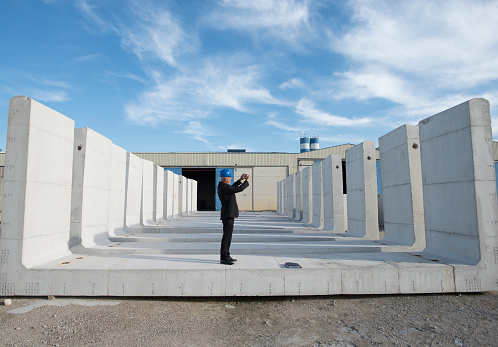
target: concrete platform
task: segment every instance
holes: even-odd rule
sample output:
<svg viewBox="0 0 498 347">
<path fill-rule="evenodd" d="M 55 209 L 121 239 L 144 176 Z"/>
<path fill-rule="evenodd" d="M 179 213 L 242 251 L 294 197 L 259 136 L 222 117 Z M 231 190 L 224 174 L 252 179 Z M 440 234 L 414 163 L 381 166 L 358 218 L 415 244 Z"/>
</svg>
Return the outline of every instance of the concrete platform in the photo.
<svg viewBox="0 0 498 347">
<path fill-rule="evenodd" d="M 287 205 L 278 209 L 288 216 L 271 213 L 242 213 L 237 221 L 231 253 L 240 260 L 230 267 L 219 263 L 221 224 L 217 212 L 196 213 L 192 184 L 181 176 L 161 175 L 157 167 L 113 145 L 110 140 L 88 129 L 75 129 L 72 120 L 27 97 L 20 96 L 10 99 L 2 229 L 0 233 L 0 296 L 7 296 L 239 296 L 422 293 L 493 291 L 498 289 L 498 206 L 493 156 L 489 103 L 483 99 L 474 99 L 421 121 L 419 125 L 419 140 L 405 131 L 397 131 L 383 140 L 382 160 L 394 174 L 385 188 L 391 190 L 389 203 L 383 202 L 391 234 L 383 238 L 378 228 L 376 199 L 370 198 L 376 191 L 373 174 L 375 168 L 372 144 L 365 143 L 345 155 L 362 170 L 348 178 L 348 223 L 348 232 L 328 222 L 328 231 L 320 231 L 330 217 L 341 218 L 342 212 L 325 209 L 326 203 L 314 204 L 312 196 L 320 196 L 321 184 L 311 185 L 310 168 L 304 168 L 301 180 L 303 215 L 300 221 L 296 219 L 292 183 L 278 200 Z M 330 176 L 333 165 L 324 165 L 314 180 Z M 301 269 L 288 269 L 283 265 L 288 261 L 300 263 Z M 173 194 L 162 191 L 157 179 L 164 180 L 162 188 L 172 186 Z M 327 187 L 329 194 L 339 193 L 337 179 L 332 187 Z M 405 156 L 406 151 L 420 151 L 420 156 Z M 314 228 L 306 227 L 316 215 Z M 157 200 L 163 196 L 163 209 Z M 333 202 L 337 209 L 338 195 Z"/>
</svg>

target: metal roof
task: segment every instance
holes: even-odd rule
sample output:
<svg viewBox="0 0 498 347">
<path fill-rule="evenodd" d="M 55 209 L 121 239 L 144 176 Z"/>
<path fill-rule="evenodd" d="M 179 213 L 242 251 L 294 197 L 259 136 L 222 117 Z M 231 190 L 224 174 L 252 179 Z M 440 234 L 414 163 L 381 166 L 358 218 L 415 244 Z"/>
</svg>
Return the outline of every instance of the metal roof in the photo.
<svg viewBox="0 0 498 347">
<path fill-rule="evenodd" d="M 259 152 L 160 152 L 156 153 L 146 152 L 132 153 L 141 158 L 152 161 L 156 165 L 167 167 L 240 167 L 282 166 L 289 167 L 289 174 L 296 172 L 299 164 L 303 166 L 305 162 L 311 163 L 317 160 L 321 160 L 332 154 L 340 155 L 345 159 L 345 151 L 355 145 L 350 144 L 343 145 L 321 149 L 314 151 L 301 153 Z"/>
</svg>

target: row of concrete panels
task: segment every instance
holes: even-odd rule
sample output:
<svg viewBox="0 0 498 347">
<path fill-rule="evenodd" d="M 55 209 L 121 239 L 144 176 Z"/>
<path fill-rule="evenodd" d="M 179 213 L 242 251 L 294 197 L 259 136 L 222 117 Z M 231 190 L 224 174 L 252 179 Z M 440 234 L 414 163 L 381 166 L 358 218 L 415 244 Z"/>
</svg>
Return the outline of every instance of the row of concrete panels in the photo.
<svg viewBox="0 0 498 347">
<path fill-rule="evenodd" d="M 242 254 L 234 267 L 220 266 L 217 256 L 206 254 L 134 254 L 136 248 L 129 246 L 129 253 L 111 254 L 91 254 L 90 249 L 104 242 L 109 235 L 125 237 L 131 233 L 167 229 L 168 218 L 196 211 L 187 201 L 195 201 L 195 184 L 189 192 L 189 183 L 175 183 L 175 178 L 114 145 L 110 141 L 88 129 L 75 129 L 72 120 L 26 97 L 14 97 L 10 103 L 7 156 L 4 195 L 4 221 L 0 235 L 0 295 L 130 295 L 153 296 L 292 295 L 412 293 L 496 290 L 498 277 L 497 216 L 496 185 L 489 175 L 491 132 L 488 101 L 476 98 L 419 123 L 419 141 L 403 146 L 394 132 L 385 136 L 394 138 L 391 145 L 382 144 L 383 150 L 399 160 L 408 146 L 419 151 L 425 237 L 423 252 L 417 252 L 418 241 L 409 241 L 406 229 L 386 230 L 386 240 L 406 246 L 409 250 L 387 253 L 380 246 L 377 253 L 363 254 L 364 247 L 347 247 L 347 253 L 293 254 Z M 373 146 L 368 142 L 351 149 L 347 157 L 348 173 L 347 231 L 344 223 L 345 205 L 341 216 L 342 188 L 337 177 L 340 166 L 336 157 L 328 158 L 300 175 L 300 199 L 289 189 L 298 186 L 289 179 L 278 187 L 279 208 L 291 218 L 305 218 L 314 231 L 329 231 L 374 243 L 379 239 L 378 222 L 369 220 L 376 208 L 376 183 L 367 167 L 374 161 Z M 383 169 L 383 180 L 388 170 L 393 176 L 384 189 L 397 189 L 398 193 L 384 195 L 384 200 L 401 207 L 419 200 L 414 192 L 407 202 L 404 189 L 419 190 L 409 174 L 408 184 L 397 159 L 380 159 L 397 167 Z M 389 208 L 387 223 L 409 225 L 404 214 Z M 303 269 L 285 269 L 283 262 L 297 260 L 303 265 Z M 251 224 L 261 230 L 268 224 L 262 220 L 254 220 Z M 443 144 L 448 141 L 459 150 L 453 154 Z M 168 211 L 169 201 L 178 207 Z M 299 200 L 303 212 L 293 204 Z M 465 145 L 454 144 L 458 137 Z M 168 194 L 179 191 L 168 201 Z M 413 158 L 407 161 L 411 171 Z M 433 217 L 441 213 L 441 220 Z M 52 170 L 44 170 L 48 164 Z"/>
<path fill-rule="evenodd" d="M 86 248 L 107 241 L 109 237 L 157 225 L 167 220 L 192 214 L 197 210 L 196 181 L 165 171 L 151 162 L 140 158 L 113 144 L 110 140 L 88 128 L 74 128 L 74 121 L 25 96 L 10 99 L 6 170 L 4 180 L 3 217 L 1 235 L 1 241 L 16 245 L 20 249 L 14 253 L 21 257 L 14 260 L 28 268 L 74 252 L 81 252 Z M 13 250 L 7 248 L 2 252 L 7 259 Z"/>
<path fill-rule="evenodd" d="M 386 244 L 405 246 L 407 251 L 416 252 L 422 251 L 429 254 L 447 257 L 479 268 L 494 269 L 489 279 L 490 287 L 496 289 L 498 253 L 498 221 L 495 166 L 488 100 L 473 99 L 465 103 L 423 120 L 417 126 L 405 125 L 379 138 L 380 167 L 382 174 L 382 198 L 385 236 L 382 241 Z M 367 141 L 346 150 L 347 218 L 344 207 L 341 157 L 333 155 L 278 182 L 277 212 L 305 223 L 318 230 L 339 233 L 349 237 L 367 240 L 378 240 L 380 236 L 378 214 L 377 178 L 374 141 Z"/>
</svg>

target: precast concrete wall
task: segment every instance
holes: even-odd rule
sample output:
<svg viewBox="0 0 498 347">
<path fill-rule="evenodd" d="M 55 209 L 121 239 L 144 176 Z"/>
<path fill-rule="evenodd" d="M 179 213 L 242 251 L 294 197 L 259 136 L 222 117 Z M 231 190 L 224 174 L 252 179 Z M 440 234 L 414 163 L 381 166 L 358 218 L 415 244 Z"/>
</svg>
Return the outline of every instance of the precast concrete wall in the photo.
<svg viewBox="0 0 498 347">
<path fill-rule="evenodd" d="M 302 222 L 306 224 L 310 224 L 312 222 L 313 212 L 312 189 L 312 174 L 311 167 L 307 167 L 302 170 L 302 182 L 301 186 L 302 190 L 303 214 Z"/>
<path fill-rule="evenodd" d="M 283 214 L 283 188 L 282 188 L 284 179 L 282 180 L 277 182 L 277 213 L 282 214 Z"/>
<path fill-rule="evenodd" d="M 379 239 L 378 209 L 377 190 L 376 159 L 375 144 L 373 141 L 366 141 L 345 151 L 346 152 L 346 172 L 347 188 L 348 234 L 366 239 Z"/>
<path fill-rule="evenodd" d="M 179 181 L 180 180 L 180 176 L 176 174 L 173 173 L 173 197 L 172 204 L 173 218 L 175 219 L 180 217 L 181 216 L 180 209 L 180 203 L 181 199 L 180 195 L 181 193 Z"/>
<path fill-rule="evenodd" d="M 385 236 L 383 241 L 397 243 L 401 245 L 414 246 L 413 250 L 422 251 L 425 247 L 425 230 L 420 149 L 419 131 L 418 126 L 403 125 L 395 130 L 379 138 L 380 165 L 382 176 L 382 191 L 383 213 Z"/>
<path fill-rule="evenodd" d="M 153 218 L 155 222 L 161 222 L 165 220 L 164 215 L 164 183 L 165 185 L 164 169 L 158 166 L 154 166 L 154 213 Z"/>
<path fill-rule="evenodd" d="M 109 238 L 109 217 L 112 150 L 112 142 L 103 136 L 88 128 L 76 128 L 74 132 L 73 171 L 72 180 L 71 219 L 69 248 L 81 246 L 90 247 Z"/>
<path fill-rule="evenodd" d="M 186 216 L 188 215 L 187 210 L 187 184 L 186 182 L 187 178 L 179 175 L 178 178 L 178 204 L 179 208 L 178 213 L 181 216 Z"/>
<path fill-rule="evenodd" d="M 173 195 L 174 193 L 173 172 L 168 170 L 164 170 L 164 187 L 163 196 L 164 200 L 163 204 L 164 210 L 164 217 L 166 220 L 170 220 L 174 218 L 173 215 Z"/>
<path fill-rule="evenodd" d="M 192 188 L 193 190 L 192 180 L 187 178 L 186 180 L 187 184 L 187 214 L 190 215 L 192 214 L 193 200 L 193 193 Z"/>
<path fill-rule="evenodd" d="M 116 145 L 112 144 L 111 151 L 111 171 L 110 178 L 111 176 L 109 191 L 109 236 L 115 236 L 124 234 L 125 221 L 127 174 L 127 151 Z"/>
<path fill-rule="evenodd" d="M 312 221 L 310 225 L 315 228 L 322 229 L 324 224 L 324 212 L 323 197 L 322 174 L 322 161 L 318 161 L 313 164 L 311 168 L 312 172 L 312 194 L 313 214 Z"/>
<path fill-rule="evenodd" d="M 294 181 L 294 177 L 295 176 L 291 175 L 286 178 L 286 207 L 287 205 L 286 215 L 290 218 L 294 218 L 295 214 L 295 202 Z"/>
<path fill-rule="evenodd" d="M 288 184 L 288 177 L 287 177 L 283 180 L 282 181 L 282 214 L 287 216 L 289 213 L 289 207 L 287 195 L 288 195 L 288 188 L 287 190 Z"/>
<path fill-rule="evenodd" d="M 48 280 L 39 279 L 23 280 L 20 266 L 26 268 L 71 254 L 68 245 L 70 235 L 74 132 L 74 121 L 47 107 L 33 100 L 23 96 L 11 98 L 9 108 L 4 184 L 3 217 L 0 243 L 1 255 L 0 286 L 3 290 L 1 295 L 10 295 L 14 291 L 16 295 L 37 295 L 38 291 L 48 284 Z M 18 289 L 20 284 L 24 290 Z"/>
<path fill-rule="evenodd" d="M 0 223 L 2 220 L 2 214 L 3 196 L 3 189 L 4 171 L 5 167 L 3 166 L 1 167 L 0 168 Z"/>
<path fill-rule="evenodd" d="M 196 180 L 192 180 L 192 212 L 194 213 L 198 212 L 198 203 L 197 205 L 198 199 L 198 184 Z"/>
<path fill-rule="evenodd" d="M 342 168 L 342 158 L 338 155 L 332 155 L 322 160 L 322 175 L 323 197 L 323 212 L 324 222 L 323 231 L 332 231 L 336 233 L 343 233 L 346 231 L 345 226 L 345 216 L 343 191 Z"/>
<path fill-rule="evenodd" d="M 142 182 L 143 168 L 144 160 L 131 153 L 127 153 L 127 184 L 126 186 L 125 227 L 140 227 L 142 222 Z"/>
<path fill-rule="evenodd" d="M 487 261 L 498 262 L 497 247 L 498 220 L 493 146 L 489 105 L 486 99 L 473 99 L 467 102 L 423 120 L 419 123 L 423 190 L 427 251 L 453 257 L 457 256 L 466 261 L 477 263 L 487 257 Z"/>
<path fill-rule="evenodd" d="M 302 220 L 303 216 L 302 201 L 302 196 L 301 175 L 302 175 L 301 171 L 297 171 L 297 172 L 292 175 L 294 175 L 295 199 L 295 214 L 294 219 L 297 220 Z"/>
<path fill-rule="evenodd" d="M 155 225 L 154 216 L 154 165 L 152 161 L 140 159 L 143 160 L 142 185 L 141 220 L 141 225 Z"/>
</svg>

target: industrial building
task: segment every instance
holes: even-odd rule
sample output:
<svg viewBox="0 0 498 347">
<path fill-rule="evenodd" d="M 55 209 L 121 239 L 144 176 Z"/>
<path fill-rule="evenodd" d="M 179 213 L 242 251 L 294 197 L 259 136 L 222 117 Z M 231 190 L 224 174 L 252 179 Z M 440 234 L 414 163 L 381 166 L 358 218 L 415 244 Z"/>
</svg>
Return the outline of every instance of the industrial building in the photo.
<svg viewBox="0 0 498 347">
<path fill-rule="evenodd" d="M 156 165 L 160 166 L 198 182 L 198 211 L 220 210 L 221 206 L 217 197 L 216 188 L 219 181 L 219 171 L 224 168 L 230 168 L 236 180 L 243 173 L 251 174 L 250 187 L 238 194 L 237 198 L 239 209 L 243 211 L 260 211 L 277 210 L 277 182 L 305 167 L 312 165 L 315 161 L 324 159 L 332 154 L 339 155 L 344 159 L 346 149 L 353 147 L 352 143 L 343 145 L 297 153 L 252 153 L 241 150 L 222 152 L 193 152 L 133 153 L 139 157 L 151 161 Z"/>
</svg>

